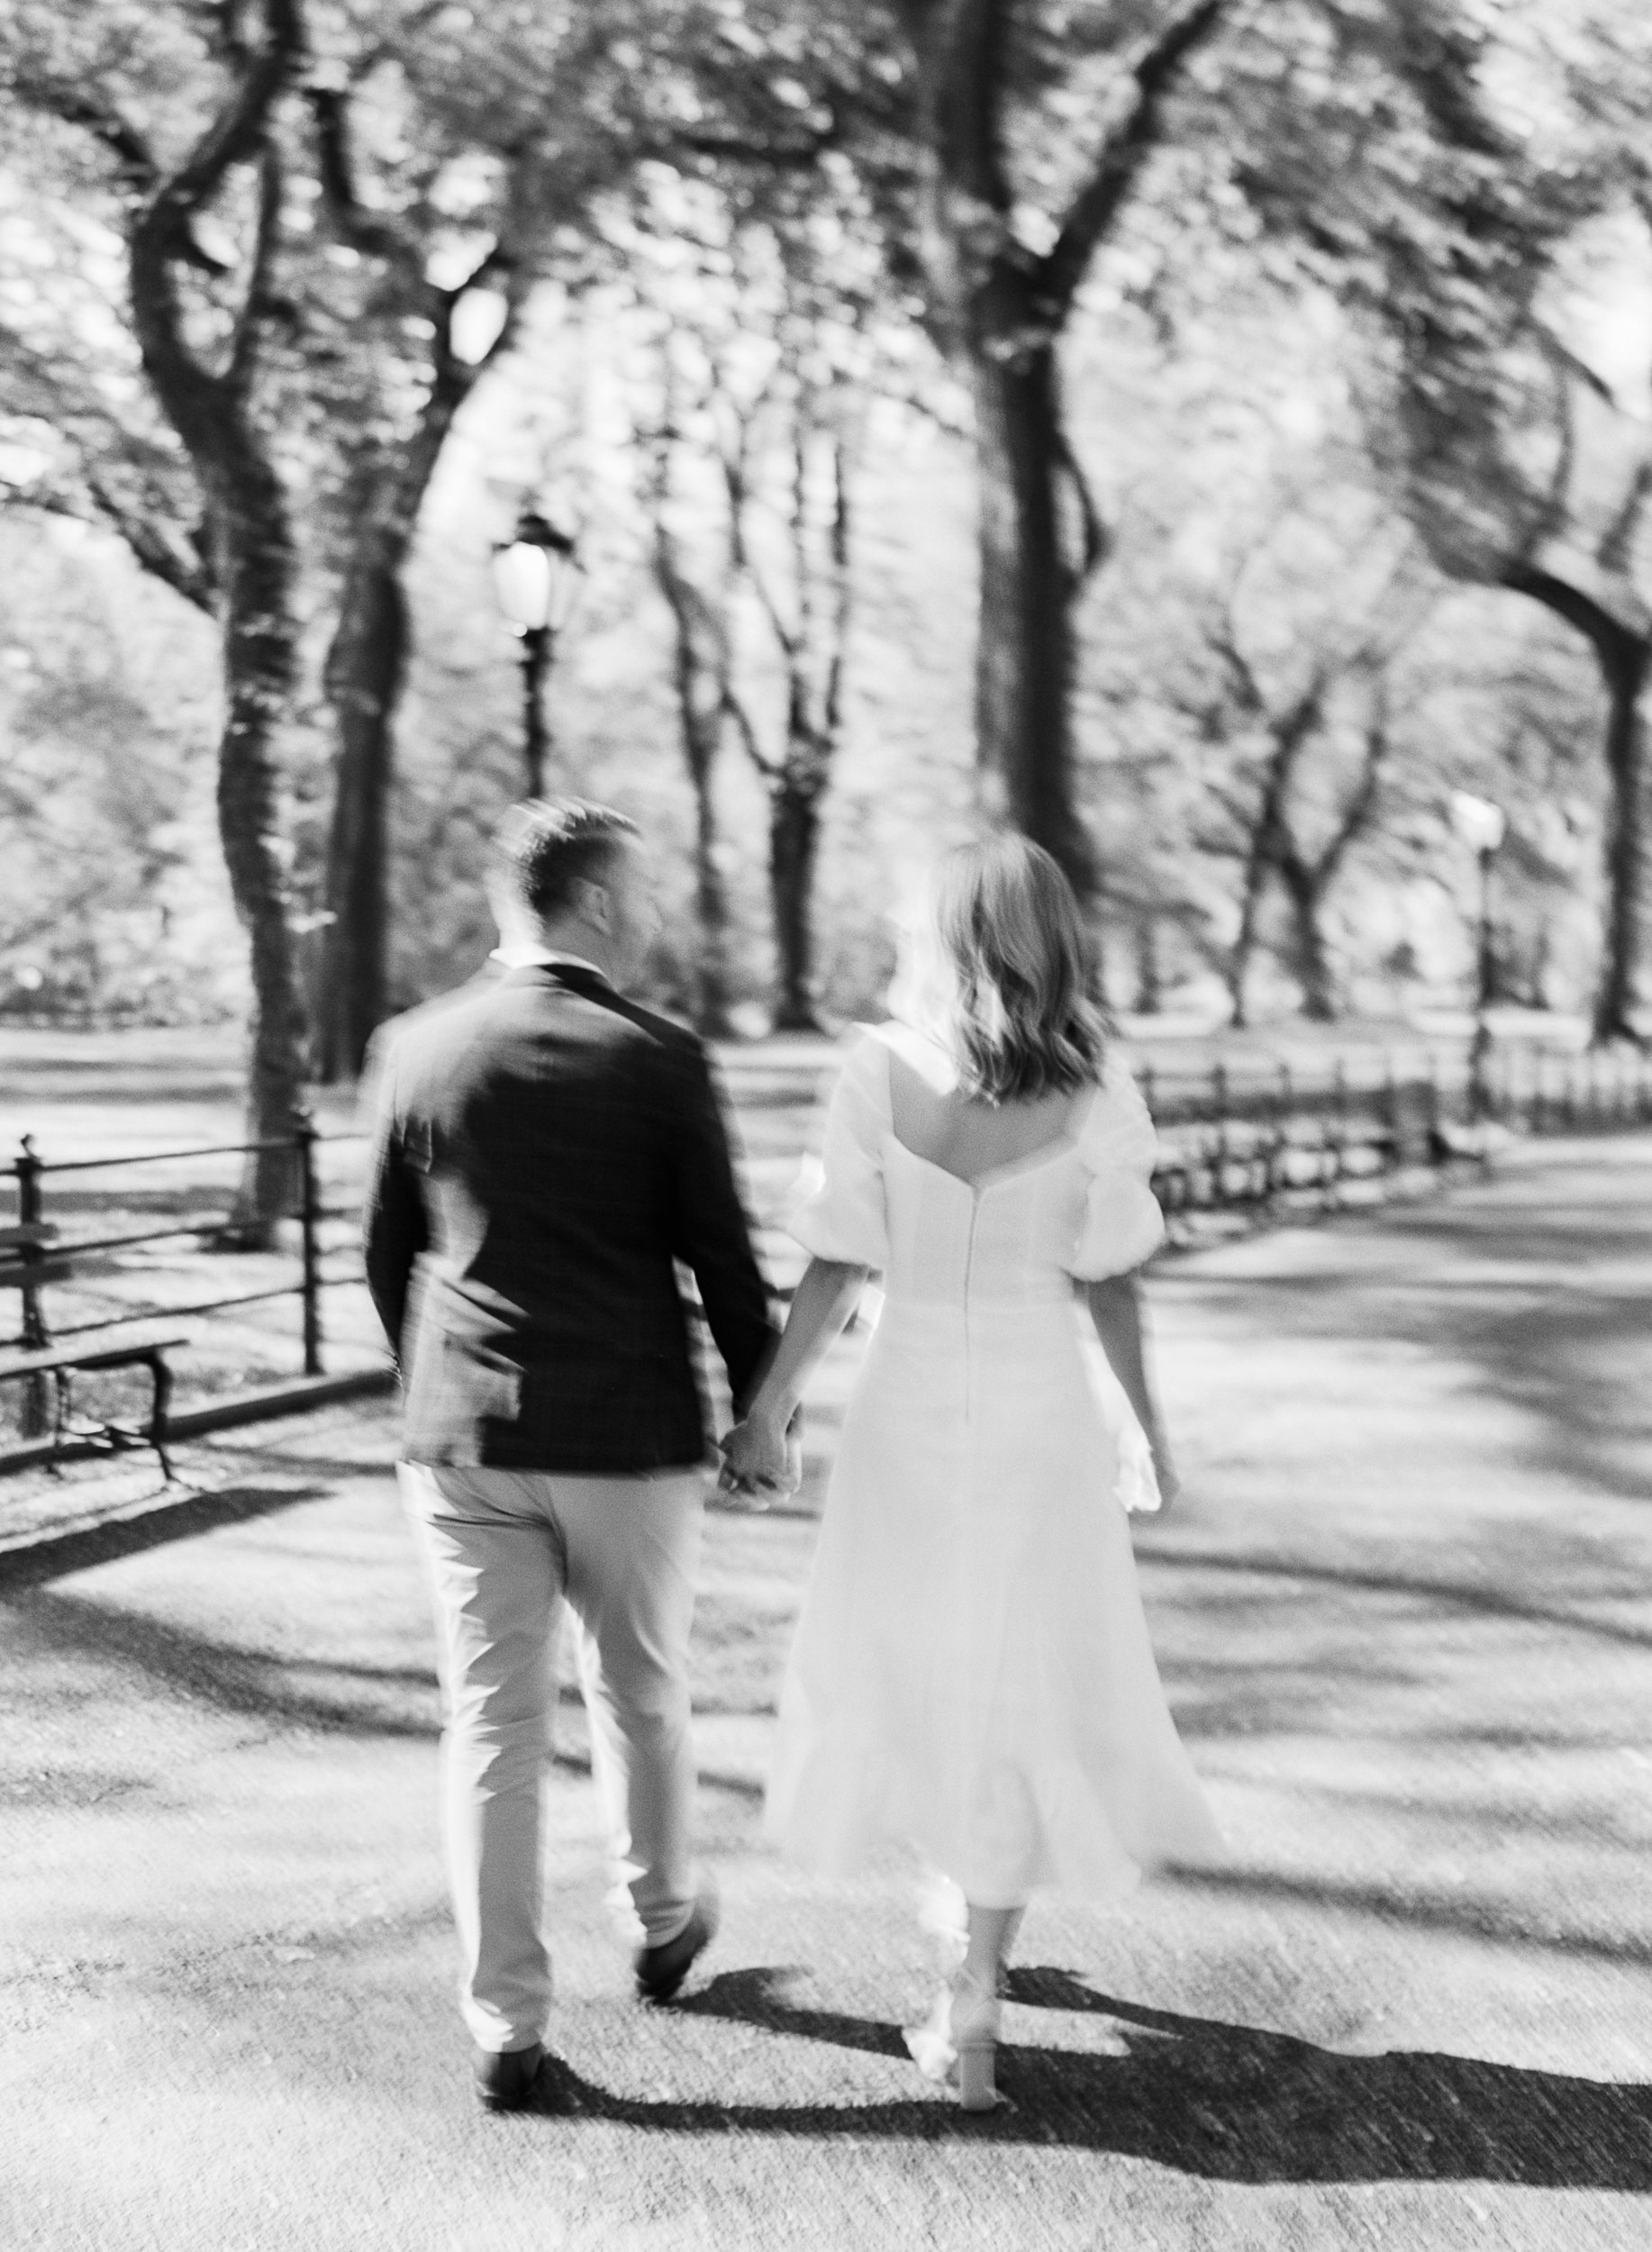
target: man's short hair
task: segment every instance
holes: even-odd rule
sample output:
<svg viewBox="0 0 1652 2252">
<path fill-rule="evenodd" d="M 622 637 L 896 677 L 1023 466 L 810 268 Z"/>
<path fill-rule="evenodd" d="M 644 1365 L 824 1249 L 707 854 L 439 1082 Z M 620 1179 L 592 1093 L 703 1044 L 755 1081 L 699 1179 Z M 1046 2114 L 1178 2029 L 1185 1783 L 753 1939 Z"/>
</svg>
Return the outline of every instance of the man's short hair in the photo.
<svg viewBox="0 0 1652 2252">
<path fill-rule="evenodd" d="M 583 881 L 602 881 L 625 840 L 640 834 L 636 823 L 613 808 L 574 798 L 540 798 L 518 803 L 508 809 L 495 840 L 499 859 L 507 879 L 523 905 L 540 920 L 557 916 L 571 904 L 575 885 Z"/>
</svg>

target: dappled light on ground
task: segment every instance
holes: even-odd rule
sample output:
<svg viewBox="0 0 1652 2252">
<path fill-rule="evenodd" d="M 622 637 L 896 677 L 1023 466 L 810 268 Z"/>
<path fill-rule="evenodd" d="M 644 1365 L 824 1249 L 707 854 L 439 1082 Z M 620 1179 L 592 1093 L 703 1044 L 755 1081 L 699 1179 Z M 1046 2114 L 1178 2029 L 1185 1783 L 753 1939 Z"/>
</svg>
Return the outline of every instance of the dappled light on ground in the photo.
<svg viewBox="0 0 1652 2252">
<path fill-rule="evenodd" d="M 726 1902 L 723 1935 L 676 2010 L 640 2011 L 628 1999 L 624 1934 L 608 1921 L 583 1710 L 566 1686 L 552 1748 L 548 1875 L 557 1948 L 561 2111 L 487 2123 L 469 2108 L 435 1817 L 438 1701 L 426 1599 L 394 1493 L 388 1412 L 345 1410 L 185 1448 L 186 1495 L 136 1497 L 0 1552 L 6 2025 L 26 2076 L 9 2159 L 35 2244 L 163 2240 L 168 2249 L 299 2240 L 323 2252 L 381 2240 L 446 2252 L 533 2236 L 552 2209 L 570 2247 L 772 2245 L 776 2211 L 812 2244 L 1188 2242 L 1551 2247 L 1634 2246 L 1652 2187 L 1652 1521 L 1643 1394 L 1652 1294 L 1652 1146 L 1643 1140 L 1531 1150 L 1488 1183 L 1371 1218 L 1279 1230 L 1161 1264 L 1149 1294 L 1187 1494 L 1163 1520 L 1137 1524 L 1144 1587 L 1167 1686 L 1232 1849 L 1227 1868 L 1148 1886 L 1117 1913 L 1037 1902 L 1007 2000 L 1000 2080 L 1014 2108 L 968 2120 L 917 2078 L 899 2039 L 933 1976 L 905 1866 L 814 1887 L 768 1857 L 756 1835 L 780 1665 L 807 1566 L 835 1417 L 812 1419 L 810 1484 L 785 1510 L 710 1514 L 694 1662 L 703 1840 Z M 861 1343 L 848 1338 L 826 1383 L 840 1403 Z"/>
</svg>

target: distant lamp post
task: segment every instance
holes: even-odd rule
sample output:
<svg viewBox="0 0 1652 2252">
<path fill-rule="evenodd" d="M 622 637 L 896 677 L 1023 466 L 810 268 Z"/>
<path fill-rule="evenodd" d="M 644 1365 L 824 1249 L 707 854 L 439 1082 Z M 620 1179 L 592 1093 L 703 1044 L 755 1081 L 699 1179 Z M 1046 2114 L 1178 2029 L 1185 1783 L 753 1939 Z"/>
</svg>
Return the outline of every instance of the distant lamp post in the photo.
<svg viewBox="0 0 1652 2252">
<path fill-rule="evenodd" d="M 1487 1067 L 1491 1040 L 1488 1012 L 1495 994 L 1495 968 L 1493 926 L 1493 872 L 1494 859 L 1506 834 L 1506 818 L 1501 806 L 1462 790 L 1451 794 L 1450 818 L 1457 837 L 1476 857 L 1479 872 L 1475 1024 L 1469 1057 L 1469 1106 L 1472 1121 L 1478 1123 L 1487 1108 Z"/>
<path fill-rule="evenodd" d="M 572 608 L 580 568 L 574 538 L 531 510 L 522 512 L 512 540 L 495 547 L 494 557 L 495 588 L 504 616 L 522 642 L 525 750 L 528 794 L 536 797 L 543 794 L 549 740 L 544 713 L 544 684 L 555 655 L 556 641 Z"/>
</svg>

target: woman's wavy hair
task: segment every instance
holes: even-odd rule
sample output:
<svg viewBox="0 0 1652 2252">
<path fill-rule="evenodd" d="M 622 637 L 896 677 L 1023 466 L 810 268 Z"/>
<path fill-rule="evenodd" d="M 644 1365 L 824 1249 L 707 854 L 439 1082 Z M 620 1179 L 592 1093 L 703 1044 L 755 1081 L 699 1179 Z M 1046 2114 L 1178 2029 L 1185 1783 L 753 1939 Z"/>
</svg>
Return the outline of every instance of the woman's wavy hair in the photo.
<svg viewBox="0 0 1652 2252">
<path fill-rule="evenodd" d="M 1068 879 L 1048 851 L 1017 834 L 957 848 L 942 864 L 935 885 L 930 937 L 937 954 L 931 1025 L 956 1060 L 963 1092 L 993 1104 L 1079 1089 L 1100 1077 L 1106 1046 L 1103 1021 L 1086 995 L 1085 945 L 1078 905 Z"/>
</svg>

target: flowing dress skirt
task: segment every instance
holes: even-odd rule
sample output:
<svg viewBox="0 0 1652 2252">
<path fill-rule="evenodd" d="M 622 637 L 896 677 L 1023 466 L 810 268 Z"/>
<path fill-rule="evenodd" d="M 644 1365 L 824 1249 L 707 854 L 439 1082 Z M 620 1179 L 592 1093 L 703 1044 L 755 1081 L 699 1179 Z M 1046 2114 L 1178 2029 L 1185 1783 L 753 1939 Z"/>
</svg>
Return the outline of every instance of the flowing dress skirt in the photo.
<svg viewBox="0 0 1652 2252">
<path fill-rule="evenodd" d="M 1070 1294 L 1035 1303 L 942 1304 L 891 1298 L 877 1323 L 842 1435 L 809 1587 L 784 1686 L 766 1831 L 789 1855 L 823 1874 L 849 1874 L 885 1842 L 905 1839 L 981 1906 L 1013 1906 L 1044 1885 L 1103 1901 L 1127 1892 L 1151 1866 L 1218 1859 L 1221 1843 L 1165 1702 L 1143 1616 L 1121 1491 L 1121 1437 L 1098 1351 Z"/>
</svg>

